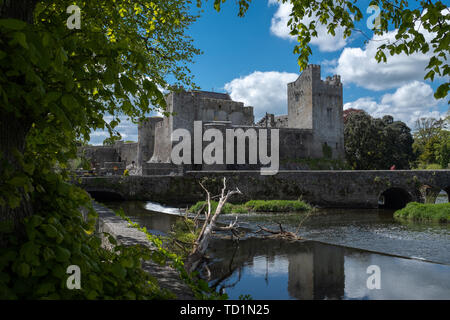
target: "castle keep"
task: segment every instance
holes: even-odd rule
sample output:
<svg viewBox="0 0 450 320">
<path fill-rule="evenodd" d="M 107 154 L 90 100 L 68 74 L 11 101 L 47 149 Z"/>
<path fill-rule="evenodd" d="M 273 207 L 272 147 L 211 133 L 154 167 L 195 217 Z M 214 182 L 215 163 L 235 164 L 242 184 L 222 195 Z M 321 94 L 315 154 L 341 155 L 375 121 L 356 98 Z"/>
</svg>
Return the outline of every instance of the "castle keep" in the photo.
<svg viewBox="0 0 450 320">
<path fill-rule="evenodd" d="M 188 170 L 232 170 L 255 169 L 262 166 L 258 164 L 244 164 L 224 165 L 213 165 L 197 164 L 178 166 L 173 165 L 171 161 L 172 146 L 176 143 L 171 141 L 171 134 L 177 129 L 186 129 L 194 136 L 194 121 L 202 121 L 203 129 L 215 128 L 225 133 L 226 129 L 242 130 L 267 128 L 269 139 L 271 129 L 279 129 L 279 147 L 280 169 L 306 169 L 295 165 L 296 160 L 308 158 L 327 158 L 344 159 L 343 114 L 343 88 L 338 75 L 321 80 L 320 65 L 309 65 L 294 82 L 287 84 L 287 94 L 288 100 L 287 115 L 278 115 L 268 114 L 262 119 L 255 123 L 253 108 L 232 100 L 228 94 L 201 91 L 181 92 L 172 92 L 166 97 L 167 111 L 172 114 L 168 117 L 149 117 L 138 126 L 138 143 L 126 143 L 120 142 L 113 146 L 83 147 L 85 156 L 95 163 L 96 168 L 109 169 L 114 166 L 123 169 L 134 161 L 135 174 L 163 174 L 178 173 Z M 249 157 L 247 149 L 246 160 Z"/>
</svg>

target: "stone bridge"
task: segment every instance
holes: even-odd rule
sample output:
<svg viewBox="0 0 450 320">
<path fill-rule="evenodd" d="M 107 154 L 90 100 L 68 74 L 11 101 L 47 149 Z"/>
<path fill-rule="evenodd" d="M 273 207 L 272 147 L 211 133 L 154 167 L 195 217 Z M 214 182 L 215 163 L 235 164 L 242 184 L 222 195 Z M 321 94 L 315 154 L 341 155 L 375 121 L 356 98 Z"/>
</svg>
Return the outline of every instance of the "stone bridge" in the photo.
<svg viewBox="0 0 450 320">
<path fill-rule="evenodd" d="M 98 200 L 147 200 L 172 205 L 187 205 L 205 199 L 205 194 L 198 182 L 205 181 L 205 186 L 214 194 L 218 194 L 222 185 L 222 177 L 227 177 L 227 187 L 232 188 L 237 187 L 243 192 L 243 196 L 233 198 L 232 202 L 246 201 L 252 199 L 296 199 L 300 198 L 314 205 L 325 207 L 376 208 L 380 207 L 398 209 L 413 201 L 422 202 L 426 201 L 433 202 L 439 192 L 443 189 L 449 197 L 450 191 L 450 170 L 395 170 L 393 171 L 281 171 L 277 174 L 272 176 L 263 176 L 257 171 L 227 171 L 223 172 L 187 171 L 184 175 L 170 176 L 166 175 L 140 176 L 124 176 L 82 177 L 77 183 Z"/>
</svg>

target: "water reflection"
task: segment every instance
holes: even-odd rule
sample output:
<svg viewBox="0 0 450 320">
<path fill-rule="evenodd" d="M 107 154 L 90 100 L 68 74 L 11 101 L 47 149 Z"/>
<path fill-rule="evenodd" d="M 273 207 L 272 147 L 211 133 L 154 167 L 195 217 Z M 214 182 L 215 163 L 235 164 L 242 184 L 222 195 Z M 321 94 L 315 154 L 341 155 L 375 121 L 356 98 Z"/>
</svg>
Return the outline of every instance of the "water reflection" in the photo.
<svg viewBox="0 0 450 320">
<path fill-rule="evenodd" d="M 126 201 L 122 202 L 116 202 L 104 203 L 110 208 L 114 210 L 123 209 L 125 213 L 133 222 L 137 222 L 141 227 L 146 227 L 149 232 L 158 235 L 165 235 L 171 230 L 171 226 L 181 217 L 176 213 L 180 212 L 179 209 L 165 207 L 159 204 L 150 202 L 134 201 Z"/>
<path fill-rule="evenodd" d="M 305 214 L 301 213 L 267 215 L 263 214 L 239 215 L 240 225 L 257 231 L 259 223 L 271 229 L 278 229 L 278 223 L 282 224 L 284 229 L 290 231 L 297 231 L 300 222 L 303 222 L 299 230 L 300 235 L 305 238 L 311 240 L 385 253 L 407 257 L 413 257 L 441 263 L 450 264 L 450 224 L 406 222 L 393 219 L 393 211 L 381 210 L 320 209 L 307 219 L 303 221 Z M 223 215 L 221 221 L 228 223 L 236 218 L 232 215 Z"/>
<path fill-rule="evenodd" d="M 450 299 L 450 266 L 400 258 L 316 242 L 288 242 L 273 240 L 252 238 L 240 241 L 238 247 L 225 240 L 215 240 L 211 245 L 210 255 L 215 258 L 210 266 L 212 277 L 211 283 L 219 290 L 224 289 L 231 299 L 237 299 L 242 294 L 249 294 L 255 299 Z M 365 283 L 370 275 L 366 273 L 368 265 L 378 265 L 381 270 L 381 290 L 369 290 Z"/>
</svg>

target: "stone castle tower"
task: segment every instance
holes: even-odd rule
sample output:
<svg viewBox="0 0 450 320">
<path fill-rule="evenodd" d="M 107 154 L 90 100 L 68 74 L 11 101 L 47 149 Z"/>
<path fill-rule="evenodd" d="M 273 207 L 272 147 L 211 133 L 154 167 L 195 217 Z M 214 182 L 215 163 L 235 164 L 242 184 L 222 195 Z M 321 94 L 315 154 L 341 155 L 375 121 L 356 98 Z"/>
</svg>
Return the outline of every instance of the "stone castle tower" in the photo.
<svg viewBox="0 0 450 320">
<path fill-rule="evenodd" d="M 344 153 L 343 100 L 343 89 L 339 74 L 331 77 L 327 77 L 326 80 L 321 80 L 321 70 L 319 65 L 308 65 L 305 71 L 293 82 L 288 84 L 287 90 L 288 98 L 288 121 L 287 125 L 289 128 L 306 129 L 311 129 L 316 143 L 311 147 L 316 149 L 321 147 L 321 150 L 312 150 L 312 154 L 322 154 L 324 145 L 328 146 L 331 150 L 331 154 L 333 158 L 343 158 Z"/>
</svg>

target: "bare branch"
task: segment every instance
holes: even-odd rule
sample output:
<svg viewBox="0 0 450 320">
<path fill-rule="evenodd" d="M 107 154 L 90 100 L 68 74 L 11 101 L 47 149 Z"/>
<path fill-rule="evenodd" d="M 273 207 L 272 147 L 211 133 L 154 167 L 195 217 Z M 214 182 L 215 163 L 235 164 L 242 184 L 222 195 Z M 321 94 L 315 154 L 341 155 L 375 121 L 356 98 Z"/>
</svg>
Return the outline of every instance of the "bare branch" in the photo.
<svg viewBox="0 0 450 320">
<path fill-rule="evenodd" d="M 238 187 L 234 190 L 229 190 L 227 193 L 226 178 L 223 178 L 223 187 L 221 191 L 221 196 L 214 214 L 211 213 L 211 194 L 203 184 L 199 182 L 200 185 L 206 193 L 207 197 L 208 212 L 205 215 L 205 220 L 199 235 L 194 244 L 193 248 L 186 261 L 185 265 L 186 271 L 192 272 L 200 266 L 203 259 L 213 232 L 215 230 L 231 231 L 234 236 L 238 237 L 236 229 L 237 217 L 234 223 L 230 223 L 229 227 L 216 227 L 216 222 L 224 206 L 230 197 L 236 194 L 242 194 Z"/>
</svg>

